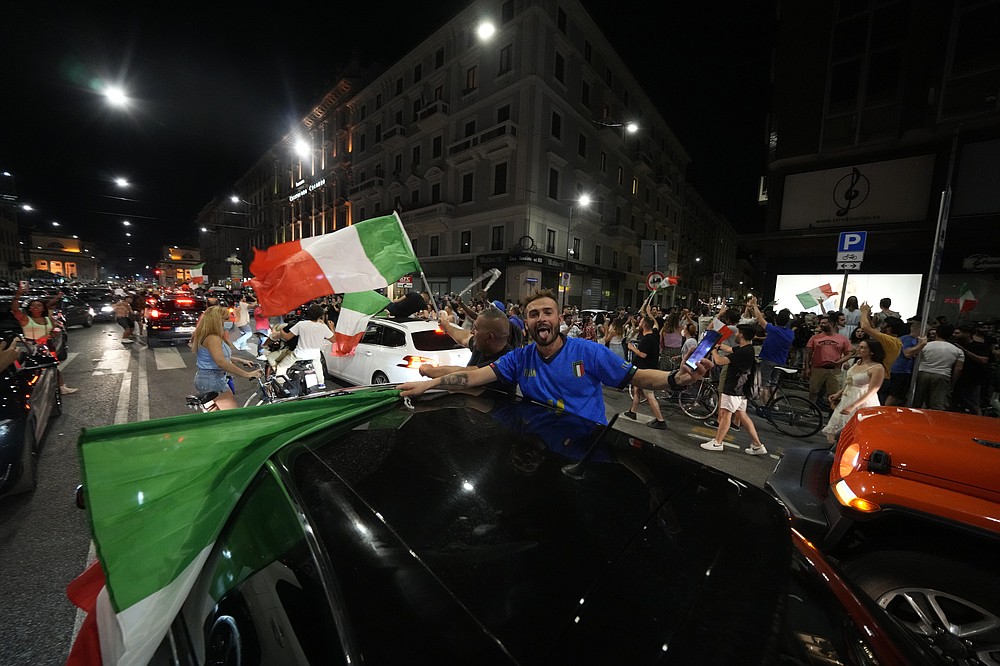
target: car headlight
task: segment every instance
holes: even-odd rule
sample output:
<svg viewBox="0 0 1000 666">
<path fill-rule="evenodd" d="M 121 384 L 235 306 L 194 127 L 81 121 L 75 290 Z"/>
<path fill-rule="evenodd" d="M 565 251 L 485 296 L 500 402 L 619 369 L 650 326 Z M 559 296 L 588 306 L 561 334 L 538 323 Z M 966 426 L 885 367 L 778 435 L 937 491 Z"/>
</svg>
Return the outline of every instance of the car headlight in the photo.
<svg viewBox="0 0 1000 666">
<path fill-rule="evenodd" d="M 856 470 L 860 457 L 860 446 L 856 443 L 852 443 L 845 448 L 841 455 L 838 465 L 838 474 L 841 479 L 845 478 Z"/>
<path fill-rule="evenodd" d="M 857 496 L 849 486 L 845 480 L 842 479 L 834 485 L 833 490 L 834 495 L 841 504 L 862 512 L 868 513 L 880 511 L 881 507 L 876 503 L 866 499 Z"/>
<path fill-rule="evenodd" d="M 92 307 L 88 307 L 88 309 L 87 311 L 90 316 L 94 316 L 95 314 L 95 313 Z"/>
<path fill-rule="evenodd" d="M 101 312 L 104 313 L 109 313 L 113 312 L 114 308 L 110 305 L 106 305 L 101 308 Z"/>
</svg>

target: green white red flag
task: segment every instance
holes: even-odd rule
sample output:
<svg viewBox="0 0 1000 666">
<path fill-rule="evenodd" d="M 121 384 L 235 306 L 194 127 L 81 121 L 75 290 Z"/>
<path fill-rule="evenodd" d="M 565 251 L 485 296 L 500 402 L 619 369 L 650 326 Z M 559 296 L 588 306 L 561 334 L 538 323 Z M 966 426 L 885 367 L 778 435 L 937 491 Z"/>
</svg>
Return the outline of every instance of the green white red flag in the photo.
<svg viewBox="0 0 1000 666">
<path fill-rule="evenodd" d="M 146 664 L 150 660 L 199 575 L 232 511 L 269 456 L 294 440 L 397 400 L 398 390 L 361 390 L 350 394 L 252 408 L 252 419 L 245 409 L 198 414 L 83 430 L 79 442 L 82 476 L 98 560 L 66 589 L 71 601 L 89 613 L 71 651 L 67 664 Z"/>
<path fill-rule="evenodd" d="M 404 275 L 422 270 L 397 214 L 366 220 L 331 233 L 276 245 L 264 250 L 256 250 L 250 269 L 255 276 L 252 283 L 264 313 L 270 315 L 284 314 L 313 299 L 337 293 L 351 293 L 384 288 Z"/>
<path fill-rule="evenodd" d="M 834 291 L 829 283 L 828 283 L 803 293 L 797 294 L 796 296 L 803 308 L 807 310 L 820 305 L 827 300 L 838 293 Z"/>
<path fill-rule="evenodd" d="M 978 304 L 978 300 L 965 282 L 960 288 L 959 304 L 960 314 L 966 313 L 974 309 Z"/>
<path fill-rule="evenodd" d="M 377 292 L 367 291 L 368 292 L 345 293 L 335 330 L 335 343 L 332 348 L 331 353 L 335 356 L 345 356 L 353 354 L 356 347 L 366 331 L 368 322 L 371 316 L 383 310 L 391 301 Z"/>
<path fill-rule="evenodd" d="M 193 283 L 204 283 L 203 269 L 205 264 L 203 263 L 192 268 L 190 272 L 191 277 L 190 282 Z"/>
</svg>

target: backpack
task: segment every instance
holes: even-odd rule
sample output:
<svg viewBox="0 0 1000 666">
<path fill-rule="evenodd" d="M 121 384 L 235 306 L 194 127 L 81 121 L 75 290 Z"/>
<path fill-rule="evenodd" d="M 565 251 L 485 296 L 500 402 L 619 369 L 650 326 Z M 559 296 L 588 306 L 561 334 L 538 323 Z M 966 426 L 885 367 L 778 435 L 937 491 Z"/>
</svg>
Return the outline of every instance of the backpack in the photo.
<svg viewBox="0 0 1000 666">
<path fill-rule="evenodd" d="M 743 395 L 749 400 L 759 400 L 761 397 L 761 388 L 763 384 L 762 374 L 759 364 L 755 361 L 751 367 L 747 378 L 743 386 Z"/>
</svg>

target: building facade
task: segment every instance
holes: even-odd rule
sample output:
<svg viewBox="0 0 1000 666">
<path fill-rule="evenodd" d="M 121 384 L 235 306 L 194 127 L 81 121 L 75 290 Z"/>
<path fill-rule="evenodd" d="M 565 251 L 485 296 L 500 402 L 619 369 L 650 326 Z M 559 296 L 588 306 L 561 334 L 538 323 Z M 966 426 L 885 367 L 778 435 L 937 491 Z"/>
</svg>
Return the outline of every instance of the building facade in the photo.
<svg viewBox="0 0 1000 666">
<path fill-rule="evenodd" d="M 99 277 L 100 261 L 95 255 L 95 246 L 76 237 L 32 231 L 28 237 L 30 270 L 36 272 L 47 272 L 67 280 L 77 280 L 87 282 L 97 281 Z"/>
<path fill-rule="evenodd" d="M 684 177 L 690 157 L 582 6 L 575 0 L 490 0 L 474 3 L 390 67 L 375 75 L 355 65 L 305 118 L 299 129 L 270 150 L 236 185 L 237 205 L 223 199 L 206 206 L 199 217 L 209 276 L 225 271 L 221 261 L 233 250 L 246 266 L 252 261 L 251 248 L 326 233 L 367 218 L 398 211 L 434 293 L 457 292 L 488 269 L 499 268 L 503 275 L 490 292 L 493 298 L 520 299 L 539 286 L 558 290 L 562 273 L 570 273 L 566 302 L 586 309 L 638 304 L 645 295 L 645 273 L 640 264 L 640 240 L 661 241 L 668 245 L 666 273 L 685 277 L 680 242 L 688 187 Z M 487 40 L 477 31 L 485 16 L 496 30 Z M 730 247 L 735 247 L 735 234 L 725 225 Z M 706 244 L 706 258 L 714 256 L 715 248 Z"/>
</svg>

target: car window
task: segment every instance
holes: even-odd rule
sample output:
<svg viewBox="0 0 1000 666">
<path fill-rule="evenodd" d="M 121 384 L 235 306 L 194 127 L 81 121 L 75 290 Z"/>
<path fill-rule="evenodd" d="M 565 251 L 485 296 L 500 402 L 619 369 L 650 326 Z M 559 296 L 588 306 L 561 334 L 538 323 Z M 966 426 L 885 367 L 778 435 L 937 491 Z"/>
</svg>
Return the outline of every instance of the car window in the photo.
<svg viewBox="0 0 1000 666">
<path fill-rule="evenodd" d="M 382 344 L 383 346 L 392 347 L 400 347 L 405 346 L 406 342 L 405 338 L 405 334 L 402 330 L 386 326 L 383 331 Z"/>
<path fill-rule="evenodd" d="M 413 342 L 416 349 L 422 351 L 438 351 L 463 348 L 444 332 L 439 330 L 431 330 L 427 331 L 420 331 L 412 333 Z"/>
<path fill-rule="evenodd" d="M 368 344 L 375 345 L 380 344 L 381 334 L 383 328 L 380 324 L 374 323 L 369 323 L 368 327 L 361 341 L 362 344 Z"/>
</svg>

